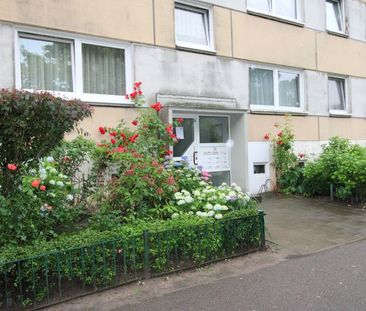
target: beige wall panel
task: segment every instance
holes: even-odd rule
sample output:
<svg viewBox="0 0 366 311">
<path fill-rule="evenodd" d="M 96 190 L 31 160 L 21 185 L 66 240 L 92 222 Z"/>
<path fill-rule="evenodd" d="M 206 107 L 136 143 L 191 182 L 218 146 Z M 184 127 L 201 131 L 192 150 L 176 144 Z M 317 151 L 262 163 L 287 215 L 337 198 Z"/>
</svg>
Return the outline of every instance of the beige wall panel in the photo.
<svg viewBox="0 0 366 311">
<path fill-rule="evenodd" d="M 91 138 L 100 141 L 103 137 L 99 132 L 98 128 L 101 126 L 113 127 L 119 124 L 122 119 L 125 121 L 126 126 L 134 127 L 130 124 L 135 118 L 137 116 L 136 109 L 132 108 L 105 107 L 94 107 L 94 112 L 92 118 L 85 119 L 78 127 L 89 134 Z M 74 132 L 67 136 L 67 139 L 71 139 L 76 137 L 77 133 Z"/>
<path fill-rule="evenodd" d="M 264 141 L 263 137 L 265 133 L 270 133 L 276 135 L 278 131 L 274 126 L 274 124 L 279 123 L 284 123 L 286 116 L 266 115 L 262 115 L 248 114 L 248 141 Z M 318 140 L 318 117 L 303 116 L 290 116 L 289 121 L 293 128 L 295 136 L 295 140 L 306 141 L 314 141 Z"/>
<path fill-rule="evenodd" d="M 232 56 L 232 43 L 231 38 L 232 40 L 231 27 L 231 16 L 230 10 L 215 6 L 213 14 L 214 14 L 214 26 L 215 48 L 218 55 L 230 57 Z"/>
<path fill-rule="evenodd" d="M 350 39 L 337 37 L 323 33 L 317 33 L 317 46 L 318 70 L 334 73 L 364 77 L 366 77 L 366 44 L 361 42 Z"/>
<path fill-rule="evenodd" d="M 320 140 L 327 140 L 334 136 L 338 136 L 349 139 L 354 140 L 366 140 L 366 119 L 356 118 L 340 118 L 320 117 L 319 120 Z"/>
<path fill-rule="evenodd" d="M 233 45 L 234 57 L 256 61 L 296 67 L 312 69 L 316 69 L 316 59 L 315 32 L 309 29 L 293 26 L 287 24 L 253 16 L 243 13 L 233 11 L 232 15 L 233 29 Z"/>
<path fill-rule="evenodd" d="M 153 13 L 152 0 L 43 0 L 0 0 L 0 20 L 30 25 L 75 32 L 137 42 L 149 43 L 153 44 Z"/>
<path fill-rule="evenodd" d="M 162 46 L 171 47 L 175 48 L 175 35 L 174 12 L 174 0 L 154 0 L 154 9 L 155 15 L 154 19 L 155 23 L 155 34 L 156 44 Z"/>
</svg>

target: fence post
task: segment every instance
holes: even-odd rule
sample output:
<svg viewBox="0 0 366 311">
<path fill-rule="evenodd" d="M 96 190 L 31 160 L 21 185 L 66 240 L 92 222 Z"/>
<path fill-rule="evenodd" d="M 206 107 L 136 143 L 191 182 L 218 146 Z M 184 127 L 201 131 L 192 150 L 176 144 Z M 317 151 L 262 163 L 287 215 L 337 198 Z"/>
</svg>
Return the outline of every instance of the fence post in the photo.
<svg viewBox="0 0 366 311">
<path fill-rule="evenodd" d="M 265 250 L 266 247 L 265 242 L 265 224 L 264 215 L 265 215 L 263 210 L 259 210 L 259 216 L 260 234 L 260 248 L 261 250 Z"/>
<path fill-rule="evenodd" d="M 333 202 L 334 200 L 334 192 L 333 185 L 331 182 L 330 187 L 330 201 Z"/>
<path fill-rule="evenodd" d="M 143 233 L 144 241 L 144 278 L 146 279 L 150 278 L 150 250 L 149 235 L 149 231 L 145 230 Z"/>
</svg>

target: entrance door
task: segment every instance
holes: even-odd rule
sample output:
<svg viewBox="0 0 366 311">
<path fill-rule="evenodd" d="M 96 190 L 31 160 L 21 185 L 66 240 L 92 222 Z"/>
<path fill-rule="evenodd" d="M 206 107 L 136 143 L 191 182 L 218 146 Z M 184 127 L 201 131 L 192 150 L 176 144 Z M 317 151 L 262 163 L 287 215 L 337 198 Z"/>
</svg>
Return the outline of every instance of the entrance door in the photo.
<svg viewBox="0 0 366 311">
<path fill-rule="evenodd" d="M 224 182 L 230 184 L 230 172 L 231 168 L 230 159 L 230 145 L 229 116 L 214 116 L 198 115 L 176 114 L 173 119 L 183 118 L 181 126 L 175 129 L 179 142 L 173 147 L 173 155 L 176 160 L 180 160 L 184 155 L 192 166 L 200 166 L 212 175 L 212 181 L 214 185 L 219 185 Z"/>
</svg>

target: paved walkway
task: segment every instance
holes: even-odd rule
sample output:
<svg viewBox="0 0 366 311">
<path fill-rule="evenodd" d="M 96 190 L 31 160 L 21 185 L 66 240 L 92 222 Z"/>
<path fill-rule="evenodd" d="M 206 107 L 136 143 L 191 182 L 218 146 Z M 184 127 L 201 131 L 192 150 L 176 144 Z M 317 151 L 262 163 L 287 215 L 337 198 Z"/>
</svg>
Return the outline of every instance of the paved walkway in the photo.
<svg viewBox="0 0 366 311">
<path fill-rule="evenodd" d="M 366 210 L 360 208 L 348 207 L 346 205 L 323 202 L 319 200 L 300 197 L 271 196 L 264 198 L 260 207 L 265 211 L 266 215 L 267 234 L 266 239 L 279 245 L 279 248 L 292 254 L 310 254 L 331 247 L 366 238 Z"/>
</svg>

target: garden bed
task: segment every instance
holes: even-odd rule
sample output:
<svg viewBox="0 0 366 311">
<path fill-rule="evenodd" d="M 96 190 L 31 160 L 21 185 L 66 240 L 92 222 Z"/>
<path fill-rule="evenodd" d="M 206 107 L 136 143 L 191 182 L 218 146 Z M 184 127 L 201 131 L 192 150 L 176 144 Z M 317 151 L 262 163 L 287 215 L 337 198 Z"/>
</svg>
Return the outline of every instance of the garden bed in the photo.
<svg viewBox="0 0 366 311">
<path fill-rule="evenodd" d="M 47 305 L 122 284 L 141 279 L 194 267 L 257 250 L 264 246 L 264 226 L 263 213 L 259 212 L 254 209 L 249 209 L 230 213 L 220 221 L 209 219 L 202 219 L 195 217 L 185 217 L 164 222 L 140 223 L 134 234 L 129 234 L 131 227 L 123 226 L 113 231 L 101 232 L 97 243 L 96 232 L 87 229 L 79 234 L 57 239 L 50 242 L 38 243 L 33 247 L 18 249 L 10 249 L 2 251 L 2 261 L 0 265 L 0 310 L 16 310 L 22 307 L 27 308 Z M 29 256 L 11 261 L 3 261 L 17 255 L 28 252 Z M 75 247 L 68 248 L 68 244 Z M 62 245 L 63 249 L 57 249 Z M 78 243 L 83 244 L 76 247 Z"/>
</svg>

